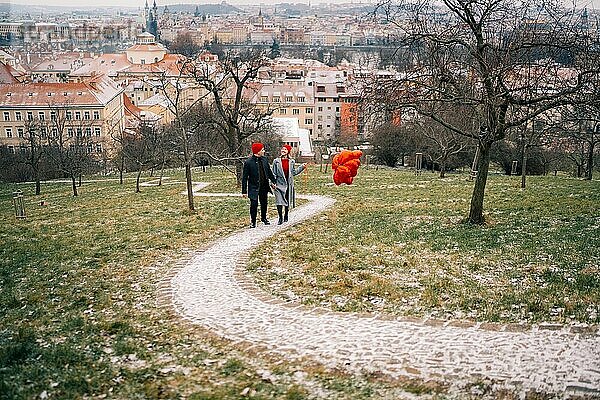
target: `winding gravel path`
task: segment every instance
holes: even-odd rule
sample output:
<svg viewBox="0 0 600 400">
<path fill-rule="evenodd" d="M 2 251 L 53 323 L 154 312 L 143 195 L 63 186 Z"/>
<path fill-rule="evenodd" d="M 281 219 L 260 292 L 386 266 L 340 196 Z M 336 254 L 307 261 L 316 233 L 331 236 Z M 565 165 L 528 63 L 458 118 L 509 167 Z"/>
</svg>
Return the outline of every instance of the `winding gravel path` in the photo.
<svg viewBox="0 0 600 400">
<path fill-rule="evenodd" d="M 524 394 L 531 390 L 555 393 L 563 397 L 585 394 L 600 398 L 600 337 L 597 331 L 579 333 L 575 329 L 549 325 L 513 331 L 510 325 L 490 329 L 479 324 L 463 326 L 459 323 L 422 320 L 415 321 L 338 313 L 287 304 L 262 293 L 247 280 L 238 278 L 252 248 L 282 230 L 315 216 L 333 205 L 335 200 L 322 196 L 302 196 L 310 201 L 292 211 L 289 224 L 265 226 L 261 224 L 255 229 L 244 229 L 216 242 L 210 247 L 188 259 L 172 279 L 170 289 L 173 303 L 178 313 L 192 323 L 199 324 L 232 341 L 255 345 L 288 358 L 308 357 L 329 367 L 338 367 L 354 373 L 379 371 L 392 377 L 402 376 L 427 380 L 432 379 L 450 384 L 451 390 L 460 391 L 466 384 L 488 379 L 493 380 L 499 388 L 506 387 Z M 240 194 L 202 194 L 197 195 L 236 196 Z"/>
</svg>

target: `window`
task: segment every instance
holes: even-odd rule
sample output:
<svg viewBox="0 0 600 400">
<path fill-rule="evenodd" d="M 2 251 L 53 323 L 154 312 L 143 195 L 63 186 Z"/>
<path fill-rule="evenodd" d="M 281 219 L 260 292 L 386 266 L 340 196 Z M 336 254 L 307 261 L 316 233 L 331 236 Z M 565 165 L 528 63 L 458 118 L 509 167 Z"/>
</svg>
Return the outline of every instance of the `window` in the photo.
<svg viewBox="0 0 600 400">
<path fill-rule="evenodd" d="M 86 136 L 88 136 L 88 137 L 92 135 L 92 128 L 90 127 L 86 127 L 85 130 Z"/>
<path fill-rule="evenodd" d="M 46 138 L 47 136 L 47 128 L 43 127 L 41 129 L 41 136 L 42 138 Z"/>
<path fill-rule="evenodd" d="M 340 107 L 338 107 L 340 106 L 336 107 L 335 111 L 338 112 L 340 111 Z"/>
<path fill-rule="evenodd" d="M 94 130 L 95 136 L 100 136 L 101 134 L 101 128 L 99 127 L 94 127 Z"/>
<path fill-rule="evenodd" d="M 287 113 L 287 109 L 283 108 L 279 110 L 280 115 L 285 115 Z"/>
<path fill-rule="evenodd" d="M 323 107 L 321 105 L 319 108 L 318 106 L 318 111 L 321 112 L 323 111 Z"/>
<path fill-rule="evenodd" d="M 97 143 L 96 146 L 96 151 L 97 153 L 101 153 L 102 151 L 102 147 L 101 143 Z"/>
<path fill-rule="evenodd" d="M 17 111 L 16 113 L 15 111 L 15 118 L 17 121 L 21 121 L 22 119 L 22 117 L 21 112 Z"/>
<path fill-rule="evenodd" d="M 291 96 L 286 96 L 285 99 L 286 102 L 293 102 L 293 97 Z"/>
<path fill-rule="evenodd" d="M 41 112 L 38 112 L 38 116 L 40 121 L 44 121 L 45 119 L 45 113 L 43 111 L 39 111 Z"/>
<path fill-rule="evenodd" d="M 264 103 L 268 102 L 268 96 L 261 96 L 261 97 L 260 101 Z"/>
<path fill-rule="evenodd" d="M 93 114 L 93 118 L 96 120 L 100 119 L 100 115 L 99 111 L 94 111 Z"/>
<path fill-rule="evenodd" d="M 76 111 L 75 114 L 75 119 L 77 120 L 81 120 L 81 113 L 80 111 Z"/>
<path fill-rule="evenodd" d="M 305 97 L 298 97 L 298 102 L 304 103 L 305 101 Z"/>
<path fill-rule="evenodd" d="M 24 136 L 24 128 L 20 127 L 17 128 L 17 133 L 19 138 L 23 138 Z"/>
<path fill-rule="evenodd" d="M 14 146 L 8 146 L 8 152 L 11 154 L 15 154 Z"/>
<path fill-rule="evenodd" d="M 66 118 L 67 120 L 71 120 L 72 118 L 72 112 L 70 111 L 66 111 Z"/>
<path fill-rule="evenodd" d="M 73 137 L 73 128 L 69 128 L 67 129 L 68 135 L 68 137 Z"/>
<path fill-rule="evenodd" d="M 20 145 L 19 148 L 19 150 L 21 154 L 25 154 L 27 151 L 27 147 L 24 145 Z"/>
<path fill-rule="evenodd" d="M 56 113 L 55 111 L 51 111 L 50 114 L 50 118 L 52 121 L 56 121 Z"/>
<path fill-rule="evenodd" d="M 306 114 L 312 114 L 312 108 L 306 108 L 305 111 Z"/>
<path fill-rule="evenodd" d="M 325 86 L 319 85 L 317 87 L 317 92 L 324 93 L 325 91 Z"/>
<path fill-rule="evenodd" d="M 27 119 L 28 121 L 32 121 L 33 119 L 33 112 L 28 111 L 27 114 Z"/>
<path fill-rule="evenodd" d="M 318 124 L 320 125 L 317 125 L 317 129 L 322 130 L 323 129 L 323 125 L 322 124 Z"/>
<path fill-rule="evenodd" d="M 93 145 L 92 143 L 88 143 L 87 146 L 87 152 L 88 154 L 93 152 Z"/>
<path fill-rule="evenodd" d="M 273 100 L 271 100 L 275 103 L 279 103 L 280 101 L 280 97 L 273 97 Z"/>
<path fill-rule="evenodd" d="M 313 123 L 313 119 L 312 118 L 309 118 L 305 119 L 305 124 L 308 125 L 309 125 Z"/>
<path fill-rule="evenodd" d="M 84 118 L 85 120 L 89 120 L 90 118 L 90 111 L 84 111 Z"/>
<path fill-rule="evenodd" d="M 3 113 L 4 117 L 4 121 L 10 121 L 10 114 L 9 112 L 5 112 Z"/>
<path fill-rule="evenodd" d="M 294 115 L 298 115 L 300 114 L 300 110 L 295 108 L 293 109 L 292 110 L 292 114 Z"/>
<path fill-rule="evenodd" d="M 13 136 L 12 132 L 12 128 L 5 128 L 6 137 L 8 138 L 12 138 Z"/>
<path fill-rule="evenodd" d="M 145 59 L 141 59 L 140 62 L 140 64 L 145 65 Z"/>
<path fill-rule="evenodd" d="M 58 137 L 58 129 L 54 127 L 53 129 L 52 127 L 52 137 Z"/>
<path fill-rule="evenodd" d="M 319 98 L 321 97 L 317 98 L 317 102 L 326 102 L 326 98 Z"/>
<path fill-rule="evenodd" d="M 83 135 L 83 129 L 81 127 L 78 127 L 77 129 L 76 127 L 77 137 L 82 137 Z"/>
</svg>

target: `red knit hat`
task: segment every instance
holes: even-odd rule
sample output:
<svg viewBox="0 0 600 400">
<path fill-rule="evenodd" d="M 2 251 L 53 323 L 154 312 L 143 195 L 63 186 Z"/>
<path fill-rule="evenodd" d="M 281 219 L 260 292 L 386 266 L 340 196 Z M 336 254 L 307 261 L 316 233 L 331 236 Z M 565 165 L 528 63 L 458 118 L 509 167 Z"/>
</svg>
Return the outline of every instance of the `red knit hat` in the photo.
<svg viewBox="0 0 600 400">
<path fill-rule="evenodd" d="M 287 149 L 289 155 L 289 153 L 291 153 L 292 148 L 293 147 L 288 144 L 284 144 L 282 147 Z"/>
<path fill-rule="evenodd" d="M 261 143 L 257 142 L 258 143 L 254 143 L 251 145 L 252 153 L 255 154 L 256 154 L 261 151 L 264 147 L 265 146 Z"/>
</svg>

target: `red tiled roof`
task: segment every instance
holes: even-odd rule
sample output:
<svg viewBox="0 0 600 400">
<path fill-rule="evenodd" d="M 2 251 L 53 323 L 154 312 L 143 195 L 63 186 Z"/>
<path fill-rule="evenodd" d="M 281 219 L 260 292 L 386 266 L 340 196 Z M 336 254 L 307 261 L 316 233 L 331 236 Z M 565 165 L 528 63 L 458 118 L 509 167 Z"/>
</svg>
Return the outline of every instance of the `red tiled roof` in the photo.
<svg viewBox="0 0 600 400">
<path fill-rule="evenodd" d="M 0 104 L 7 106 L 19 106 L 28 107 L 57 105 L 102 106 L 106 104 L 116 95 L 121 91 L 112 81 L 102 76 L 98 76 L 83 83 L 40 83 L 12 84 L 0 85 Z"/>
<path fill-rule="evenodd" d="M 123 94 L 123 101 L 125 110 L 125 114 L 128 116 L 134 116 L 138 118 L 140 118 L 140 114 L 142 110 L 142 109 L 138 107 L 133 104 L 128 96 L 124 93 Z"/>
<path fill-rule="evenodd" d="M 18 81 L 15 77 L 12 72 L 14 69 L 9 66 L 4 64 L 0 62 L 0 84 L 7 84 L 18 83 Z"/>
<path fill-rule="evenodd" d="M 120 73 L 122 74 L 129 73 L 164 73 L 168 76 L 179 76 L 179 73 L 183 56 L 175 54 L 166 54 L 162 60 L 156 63 L 148 64 L 134 64 L 127 60 L 126 54 L 104 54 L 96 59 L 73 72 L 71 76 L 89 76 L 93 73 L 104 74 L 110 76 L 115 76 Z"/>
</svg>

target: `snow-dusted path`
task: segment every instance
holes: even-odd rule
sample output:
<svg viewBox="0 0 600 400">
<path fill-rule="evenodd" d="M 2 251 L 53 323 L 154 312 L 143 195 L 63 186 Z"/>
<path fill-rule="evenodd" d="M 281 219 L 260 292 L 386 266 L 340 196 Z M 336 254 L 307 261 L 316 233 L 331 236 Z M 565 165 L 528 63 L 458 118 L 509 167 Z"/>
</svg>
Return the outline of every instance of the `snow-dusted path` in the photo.
<svg viewBox="0 0 600 400">
<path fill-rule="evenodd" d="M 498 330 L 476 325 L 461 326 L 457 323 L 439 323 L 435 321 L 413 321 L 338 313 L 287 304 L 262 293 L 245 279 L 238 279 L 251 249 L 281 230 L 315 216 L 333 205 L 334 199 L 322 196 L 302 196 L 310 201 L 290 212 L 290 222 L 281 226 L 260 224 L 254 229 L 246 228 L 216 242 L 210 247 L 187 260 L 171 281 L 170 293 L 177 312 L 191 322 L 199 324 L 232 341 L 256 345 L 286 357 L 307 357 L 331 367 L 338 367 L 352 372 L 379 371 L 392 377 L 404 376 L 448 382 L 455 390 L 468 382 L 491 379 L 523 393 L 530 390 L 551 392 L 567 397 L 571 394 L 586 394 L 600 397 L 600 336 L 598 332 L 578 333 L 573 329 L 550 326 L 535 326 L 530 329 L 513 331 L 509 325 Z M 240 194 L 206 194 L 236 196 Z"/>
</svg>

